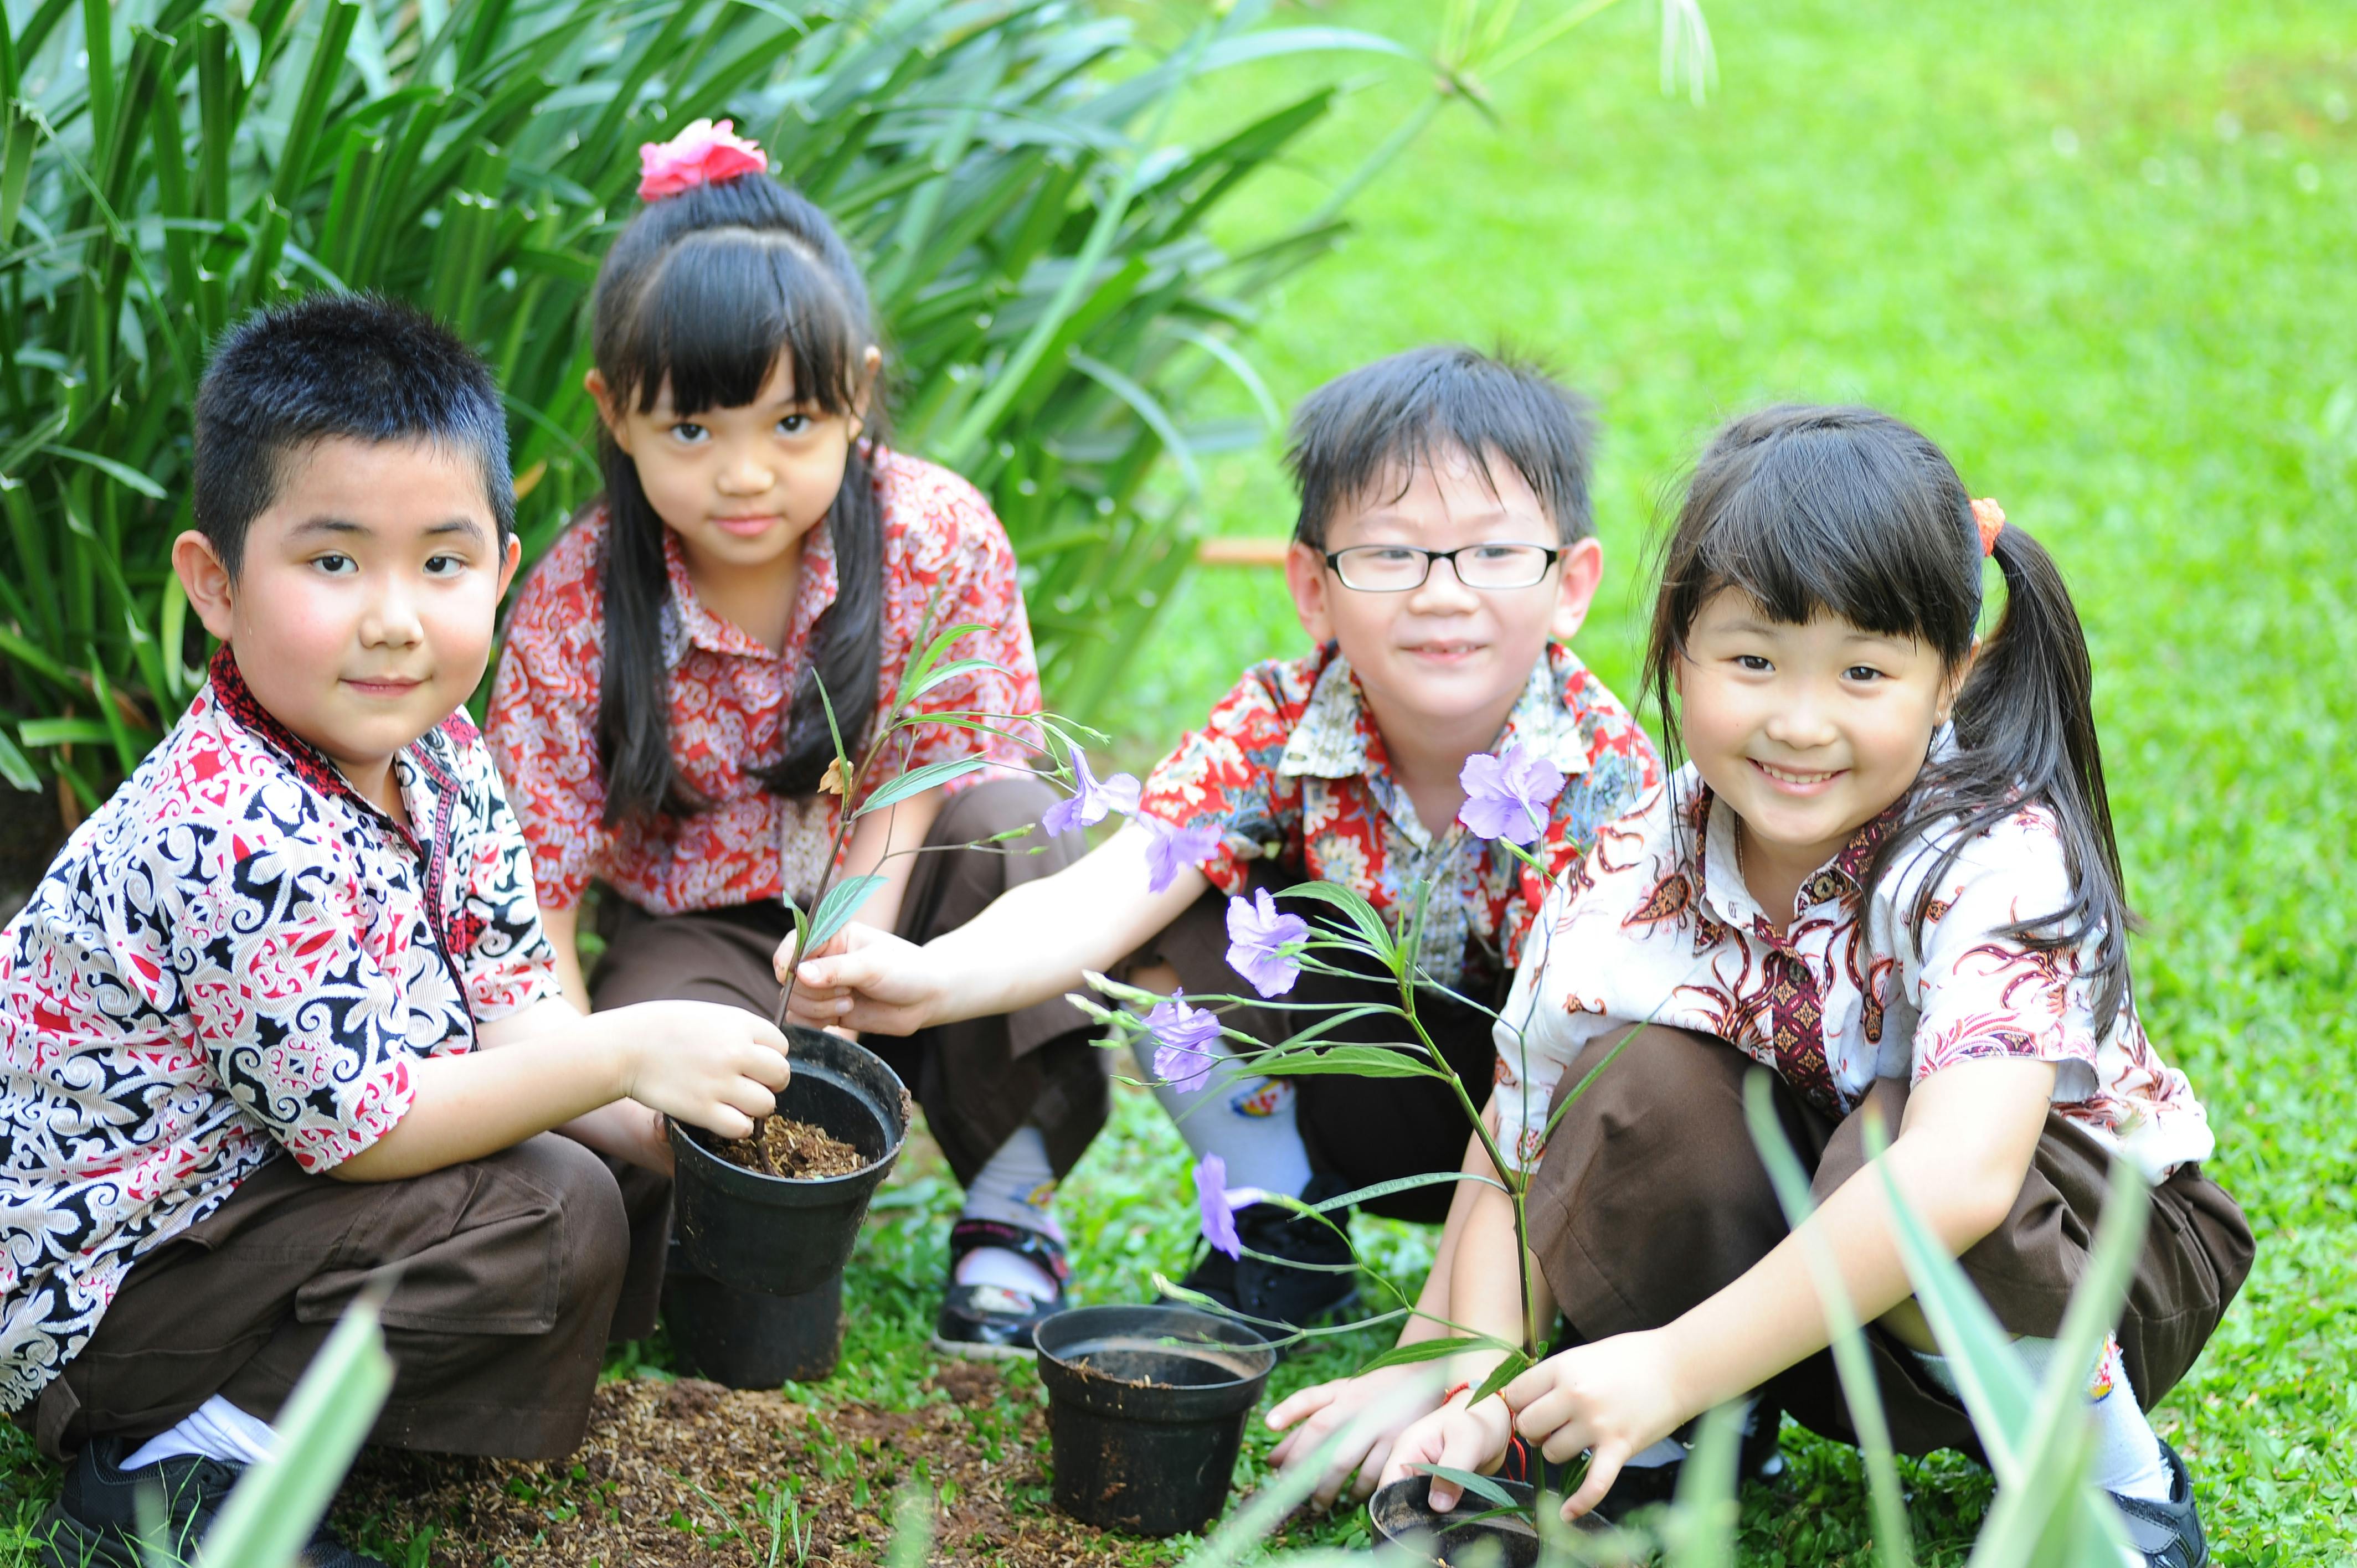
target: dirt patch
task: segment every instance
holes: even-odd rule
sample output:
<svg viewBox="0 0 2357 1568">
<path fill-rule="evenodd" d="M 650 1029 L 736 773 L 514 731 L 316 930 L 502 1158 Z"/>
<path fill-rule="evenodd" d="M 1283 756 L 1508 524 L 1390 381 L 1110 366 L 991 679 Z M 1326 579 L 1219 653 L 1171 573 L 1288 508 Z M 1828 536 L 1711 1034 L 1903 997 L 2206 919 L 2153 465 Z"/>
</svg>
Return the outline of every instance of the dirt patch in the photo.
<svg viewBox="0 0 2357 1568">
<path fill-rule="evenodd" d="M 1044 1411 L 1028 1398 L 1006 1398 L 997 1370 L 977 1363 L 951 1363 L 932 1381 L 945 1397 L 900 1412 L 850 1402 L 827 1409 L 796 1403 L 777 1393 L 731 1391 L 709 1382 L 639 1378 L 608 1382 L 597 1391 L 587 1439 L 566 1460 L 540 1464 L 368 1451 L 341 1496 L 338 1519 L 354 1539 L 393 1548 L 434 1530 L 424 1563 L 434 1568 L 849 1568 L 878 1563 L 892 1537 L 896 1498 L 908 1484 L 930 1489 L 935 1500 L 932 1563 L 1067 1568 L 1134 1560 L 1139 1542 L 1091 1530 L 1052 1510 L 1047 1499 Z"/>
<path fill-rule="evenodd" d="M 723 1158 L 744 1168 L 793 1179 L 819 1179 L 853 1174 L 867 1164 L 855 1146 L 815 1125 L 777 1115 L 762 1118 L 752 1138 L 716 1143 L 715 1151 Z"/>
</svg>

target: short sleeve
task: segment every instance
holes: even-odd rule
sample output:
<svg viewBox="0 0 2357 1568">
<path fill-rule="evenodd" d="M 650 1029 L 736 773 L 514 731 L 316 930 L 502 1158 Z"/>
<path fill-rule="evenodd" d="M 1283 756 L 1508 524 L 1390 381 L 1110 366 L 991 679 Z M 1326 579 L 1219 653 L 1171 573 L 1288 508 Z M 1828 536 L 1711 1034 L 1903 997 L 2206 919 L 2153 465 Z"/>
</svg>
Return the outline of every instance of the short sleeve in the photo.
<svg viewBox="0 0 2357 1568">
<path fill-rule="evenodd" d="M 563 993 L 554 970 L 554 950 L 542 927 L 530 849 L 486 759 L 480 767 L 485 806 L 479 830 L 457 851 L 463 858 L 462 919 L 468 937 L 460 967 L 470 1011 L 478 1024 L 492 1022 Z"/>
<path fill-rule="evenodd" d="M 2042 951 L 2003 929 L 2016 922 L 2037 919 L 2068 906 L 2071 888 L 2063 847 L 2042 813 L 2026 811 L 1975 837 L 1944 870 L 1937 869 L 1935 850 L 1922 849 L 1918 865 L 1939 873 L 1916 944 L 1921 960 L 1911 980 L 1920 1014 L 1913 1039 L 1912 1079 L 1918 1083 L 1943 1069 L 1965 1060 L 2018 1058 L 2052 1062 L 2059 1069 L 2053 1097 L 2059 1103 L 2084 1101 L 2096 1092 L 2099 1043 L 2091 1027 L 2093 986 L 2082 974 L 2093 954 L 2093 943 Z M 1919 876 L 1892 878 L 1894 918 L 1907 918 L 1915 907 Z"/>
<path fill-rule="evenodd" d="M 922 723 L 922 715 L 974 714 L 1003 721 L 1036 716 L 1042 703 L 1037 660 L 1011 544 L 1002 525 L 977 490 L 944 473 L 926 504 L 928 516 L 901 530 L 912 580 L 926 586 L 924 612 L 908 629 L 909 643 L 900 668 L 912 664 L 933 637 L 961 624 L 974 627 L 946 648 L 934 669 L 974 659 L 989 664 L 958 671 L 913 700 L 908 714 L 920 721 L 907 733 L 905 762 L 872 771 L 871 791 L 907 769 L 982 755 L 1005 765 L 1024 765 L 1029 754 L 1018 741 L 963 724 Z M 977 773 L 950 784 L 952 790 L 984 777 Z"/>
<path fill-rule="evenodd" d="M 1282 839 L 1275 801 L 1276 767 L 1289 738 L 1289 725 L 1267 682 L 1255 669 L 1214 706 L 1202 728 L 1189 733 L 1150 775 L 1140 800 L 1139 812 L 1172 827 L 1211 826 L 1221 833 L 1221 845 L 1200 868 L 1221 891 L 1232 897 L 1245 891 L 1247 862 L 1262 855 L 1264 844 Z"/>
<path fill-rule="evenodd" d="M 605 792 L 595 733 L 597 701 L 597 624 L 562 585 L 557 552 L 579 547 L 569 535 L 526 583 L 511 623 L 485 723 L 485 737 L 528 846 L 532 886 L 547 908 L 564 909 L 579 905 L 608 835 L 603 821 Z"/>
<path fill-rule="evenodd" d="M 188 966 L 184 989 L 196 1037 L 225 1091 L 308 1172 L 326 1171 L 365 1151 L 398 1123 L 414 1100 L 404 978 L 388 972 L 354 934 L 364 928 L 361 904 L 371 896 L 321 848 L 288 835 L 236 857 L 222 875 L 197 883 L 183 893 L 175 946 Z M 431 950 L 410 947 L 412 958 L 430 957 Z"/>
</svg>

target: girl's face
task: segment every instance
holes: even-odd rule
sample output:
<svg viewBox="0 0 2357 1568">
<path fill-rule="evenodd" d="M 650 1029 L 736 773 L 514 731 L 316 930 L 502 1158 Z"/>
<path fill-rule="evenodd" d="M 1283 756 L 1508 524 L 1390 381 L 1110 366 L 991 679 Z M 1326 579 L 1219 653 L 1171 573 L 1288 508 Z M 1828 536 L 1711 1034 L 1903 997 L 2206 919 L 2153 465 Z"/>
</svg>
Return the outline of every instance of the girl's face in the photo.
<svg viewBox="0 0 2357 1568">
<path fill-rule="evenodd" d="M 617 444 L 632 460 L 648 499 L 666 526 L 679 537 L 696 573 L 773 564 L 824 519 L 840 488 L 851 443 L 859 435 L 866 393 L 855 412 L 829 413 L 796 392 L 789 361 L 781 357 L 752 404 L 678 413 L 666 379 L 651 409 L 617 408 L 605 378 L 593 369 L 586 383 Z M 867 351 L 866 383 L 870 386 L 881 356 L 872 346 Z"/>
<path fill-rule="evenodd" d="M 1834 857 L 1854 832 L 1910 789 L 1924 764 L 1933 732 L 1947 717 L 1970 660 L 1951 673 L 1932 649 L 1911 639 L 1877 635 L 1825 615 L 1801 626 L 1774 620 L 1749 595 L 1728 588 L 1705 602 L 1676 671 L 1683 738 L 1700 775 L 1741 819 L 1748 843 L 1807 871 Z"/>
</svg>

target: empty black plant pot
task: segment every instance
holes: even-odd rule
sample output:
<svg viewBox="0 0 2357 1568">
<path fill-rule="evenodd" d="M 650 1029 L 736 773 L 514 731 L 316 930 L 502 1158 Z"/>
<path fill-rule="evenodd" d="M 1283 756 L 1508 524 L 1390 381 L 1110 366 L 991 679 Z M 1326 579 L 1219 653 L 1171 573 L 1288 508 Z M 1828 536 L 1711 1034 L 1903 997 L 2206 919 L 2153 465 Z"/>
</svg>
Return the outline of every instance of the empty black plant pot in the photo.
<svg viewBox="0 0 2357 1568">
<path fill-rule="evenodd" d="M 1277 1359 L 1275 1351 L 1243 1324 L 1179 1305 L 1081 1307 L 1047 1317 L 1035 1328 L 1039 1374 L 1049 1393 L 1055 1504 L 1082 1522 L 1152 1537 L 1198 1530 L 1220 1512 L 1227 1498 L 1246 1419 Z"/>
<path fill-rule="evenodd" d="M 1449 1513 L 1436 1513 L 1429 1505 L 1430 1476 L 1413 1475 L 1380 1488 L 1368 1502 L 1369 1514 L 1375 1532 L 1384 1541 L 1404 1547 L 1428 1561 L 1456 1568 L 1533 1568 L 1540 1557 L 1541 1541 L 1530 1518 L 1535 1489 L 1527 1483 L 1497 1482 L 1515 1501 L 1519 1513 L 1501 1514 L 1494 1503 L 1468 1490 Z"/>
<path fill-rule="evenodd" d="M 676 1242 L 662 1288 L 662 1313 L 679 1369 L 737 1389 L 775 1389 L 787 1380 L 812 1382 L 831 1377 L 840 1359 L 842 1333 L 842 1275 L 834 1275 L 810 1292 L 786 1297 L 740 1289 L 703 1276 L 688 1265 Z"/>
<path fill-rule="evenodd" d="M 779 1098 L 778 1114 L 822 1128 L 855 1147 L 865 1163 L 850 1175 L 813 1179 L 788 1179 L 733 1165 L 715 1152 L 716 1135 L 671 1122 L 668 1133 L 675 1155 L 674 1233 L 694 1272 L 728 1286 L 780 1296 L 804 1295 L 843 1273 L 872 1196 L 892 1168 L 905 1139 L 912 1109 L 905 1089 L 890 1067 L 859 1045 L 821 1031 L 789 1026 L 791 1081 Z"/>
</svg>

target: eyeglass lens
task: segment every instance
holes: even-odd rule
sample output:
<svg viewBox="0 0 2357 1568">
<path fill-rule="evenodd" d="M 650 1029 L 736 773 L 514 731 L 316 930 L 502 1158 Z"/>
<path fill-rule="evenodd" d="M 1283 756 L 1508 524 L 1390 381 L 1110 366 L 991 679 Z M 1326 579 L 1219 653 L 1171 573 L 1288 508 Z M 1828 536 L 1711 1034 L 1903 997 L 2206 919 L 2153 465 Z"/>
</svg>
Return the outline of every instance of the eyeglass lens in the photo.
<svg viewBox="0 0 2357 1568">
<path fill-rule="evenodd" d="M 1546 575 L 1549 553 L 1544 547 L 1523 543 L 1500 542 L 1467 546 L 1454 552 L 1430 552 L 1414 547 L 1374 545 L 1351 547 L 1337 553 L 1335 564 L 1344 585 L 1356 590 L 1382 592 L 1411 590 L 1423 585 L 1434 562 L 1450 556 L 1459 579 L 1468 587 L 1501 589 L 1533 586 Z"/>
</svg>

